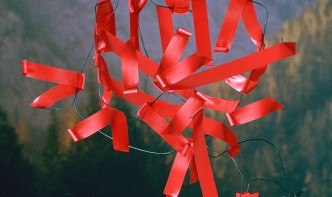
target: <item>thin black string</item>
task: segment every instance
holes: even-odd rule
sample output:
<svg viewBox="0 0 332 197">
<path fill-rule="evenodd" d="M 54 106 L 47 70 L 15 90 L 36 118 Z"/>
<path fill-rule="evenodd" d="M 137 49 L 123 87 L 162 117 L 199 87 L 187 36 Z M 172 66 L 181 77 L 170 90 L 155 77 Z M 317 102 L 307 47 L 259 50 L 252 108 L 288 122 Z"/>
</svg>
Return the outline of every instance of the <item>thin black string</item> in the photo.
<svg viewBox="0 0 332 197">
<path fill-rule="evenodd" d="M 249 192 L 251 184 L 256 181 L 269 182 L 273 183 L 277 185 L 285 192 L 289 194 L 289 196 L 298 197 L 305 192 L 301 191 L 297 192 L 294 192 L 289 190 L 282 185 L 282 184 L 275 180 L 270 179 L 258 178 L 254 178 L 250 180 L 247 186 L 247 192 Z"/>
<path fill-rule="evenodd" d="M 249 139 L 241 141 L 238 143 L 239 145 L 245 143 L 255 141 L 260 141 L 266 143 L 272 147 L 274 148 L 277 153 L 279 157 L 281 167 L 282 171 L 284 177 L 286 177 L 285 171 L 283 163 L 282 156 L 279 150 L 274 144 L 269 141 L 265 139 L 257 138 L 252 138 L 254 139 Z M 229 149 L 225 150 L 217 155 L 216 156 L 210 155 L 211 156 L 209 157 L 214 159 L 219 157 L 225 154 L 228 150 Z M 216 152 L 215 150 L 214 152 Z"/>
<path fill-rule="evenodd" d="M 263 42 L 261 43 L 259 51 L 260 50 L 261 50 L 263 46 L 264 41 L 266 33 L 267 24 L 269 19 L 269 13 L 267 8 L 262 4 L 258 2 L 251 0 L 252 2 L 264 8 L 266 12 L 266 20 L 264 22 L 263 35 L 263 39 L 262 37 Z"/>
<path fill-rule="evenodd" d="M 243 191 L 244 183 L 244 178 L 242 172 L 239 167 L 235 159 L 235 158 L 232 157 L 228 155 L 220 155 L 223 157 L 229 158 L 234 164 L 234 165 L 236 168 L 240 176 L 241 180 L 241 188 L 240 190 L 242 195 Z M 208 149 L 214 152 L 219 153 L 213 149 L 212 148 L 207 146 Z"/>
</svg>

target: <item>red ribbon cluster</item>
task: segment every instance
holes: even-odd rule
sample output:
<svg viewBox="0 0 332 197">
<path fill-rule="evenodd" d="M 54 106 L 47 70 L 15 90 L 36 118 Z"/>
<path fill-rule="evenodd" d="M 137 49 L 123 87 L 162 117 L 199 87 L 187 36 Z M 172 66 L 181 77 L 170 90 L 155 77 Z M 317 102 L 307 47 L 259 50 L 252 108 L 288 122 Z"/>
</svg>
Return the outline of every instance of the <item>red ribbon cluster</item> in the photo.
<svg viewBox="0 0 332 197">
<path fill-rule="evenodd" d="M 228 151 L 229 155 L 233 157 L 240 151 L 236 135 L 224 124 L 203 115 L 203 109 L 208 108 L 225 112 L 230 126 L 240 125 L 265 116 L 272 112 L 284 108 L 281 104 L 269 97 L 239 108 L 239 100 L 234 101 L 211 97 L 196 90 L 195 88 L 223 80 L 230 86 L 239 92 L 247 94 L 257 86 L 259 79 L 266 70 L 267 65 L 295 54 L 295 43 L 281 43 L 266 49 L 264 43 L 262 29 L 258 22 L 252 1 L 246 0 L 231 0 L 214 49 L 215 52 L 229 52 L 240 19 L 241 17 L 247 30 L 258 51 L 251 54 L 227 63 L 212 67 L 200 72 L 195 72 L 204 65 L 212 65 L 212 57 L 206 0 L 165 0 L 168 7 L 156 7 L 159 24 L 161 43 L 163 54 L 159 64 L 146 56 L 140 51 L 139 40 L 139 15 L 148 0 L 129 0 L 128 4 L 130 16 L 130 37 L 127 41 L 123 41 L 116 37 L 115 15 L 111 1 L 107 0 L 100 0 L 97 7 L 94 36 L 95 44 L 95 66 L 98 71 L 98 81 L 104 90 L 101 99 L 101 110 L 82 121 L 68 131 L 75 142 L 87 137 L 107 126 L 111 126 L 115 150 L 128 152 L 129 148 L 127 123 L 125 114 L 109 105 L 112 94 L 124 99 L 140 107 L 137 115 L 177 151 L 176 155 L 164 192 L 166 196 L 178 196 L 187 170 L 190 170 L 190 184 L 199 181 L 202 190 L 203 196 L 210 197 L 218 196 L 205 142 L 205 135 L 209 135 L 226 142 L 230 147 Z M 42 108 L 50 107 L 56 102 L 82 90 L 84 86 L 84 74 L 76 72 L 34 63 L 23 60 L 22 67 L 25 76 L 59 84 L 34 100 L 30 106 Z M 184 104 L 172 104 L 166 101 L 155 98 L 139 90 L 139 70 L 155 80 L 154 85 L 162 92 L 168 92 L 180 95 L 187 100 Z M 179 27 L 174 33 L 173 14 L 187 14 L 191 3 L 196 45 L 196 51 L 180 61 L 183 52 L 192 33 Z M 103 53 L 113 52 L 121 58 L 122 70 L 122 82 L 118 81 L 111 77 Z M 192 128 L 192 138 L 183 137 L 182 132 L 188 127 Z M 248 78 L 241 76 L 245 72 L 251 72 Z M 245 197 L 250 194 L 241 194 Z"/>
</svg>

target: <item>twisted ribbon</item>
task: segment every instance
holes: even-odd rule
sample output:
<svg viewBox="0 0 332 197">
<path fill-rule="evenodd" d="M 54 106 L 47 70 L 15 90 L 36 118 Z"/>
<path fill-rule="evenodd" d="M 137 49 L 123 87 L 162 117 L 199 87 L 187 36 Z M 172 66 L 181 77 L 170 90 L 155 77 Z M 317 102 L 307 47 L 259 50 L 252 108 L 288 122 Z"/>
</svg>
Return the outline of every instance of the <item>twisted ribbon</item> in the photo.
<svg viewBox="0 0 332 197">
<path fill-rule="evenodd" d="M 202 66 L 213 65 L 207 7 L 206 0 L 165 0 L 167 7 L 156 7 L 159 25 L 162 53 L 162 57 L 159 63 L 149 58 L 140 51 L 139 42 L 139 16 L 147 2 L 146 0 L 128 0 L 128 10 L 130 17 L 130 37 L 125 41 L 120 40 L 116 35 L 116 25 L 114 9 L 110 0 L 101 0 L 96 7 L 96 21 L 94 29 L 95 53 L 94 58 L 98 76 L 98 82 L 103 88 L 103 93 L 101 97 L 101 109 L 67 131 L 75 142 L 87 138 L 107 126 L 111 127 L 115 150 L 129 152 L 129 146 L 127 120 L 125 114 L 109 105 L 113 94 L 140 107 L 137 116 L 150 127 L 173 148 L 177 151 L 164 191 L 165 196 L 178 197 L 186 172 L 190 170 L 190 184 L 199 181 L 204 197 L 214 197 L 218 196 L 204 136 L 209 135 L 225 142 L 229 145 L 228 154 L 234 158 L 240 151 L 236 134 L 224 124 L 218 121 L 204 116 L 203 111 L 205 107 L 225 113 L 230 126 L 241 125 L 263 117 L 283 107 L 280 103 L 269 97 L 244 106 L 240 106 L 240 100 L 228 100 L 212 97 L 196 90 L 197 87 L 223 81 L 239 92 L 247 94 L 253 90 L 258 84 L 259 79 L 267 69 L 267 65 L 291 56 L 295 54 L 295 43 L 285 42 L 266 48 L 264 42 L 264 33 L 258 21 L 252 0 L 231 0 L 214 49 L 215 52 L 226 52 L 230 50 L 239 21 L 241 17 L 251 39 L 256 46 L 257 51 L 241 58 L 197 72 Z M 59 84 L 41 95 L 31 103 L 32 107 L 46 108 L 61 100 L 82 90 L 84 85 L 84 74 L 81 73 L 30 62 L 22 60 L 22 75 Z M 174 104 L 152 96 L 139 90 L 139 70 L 155 80 L 154 85 L 163 93 L 169 93 L 176 94 L 184 99 L 184 104 Z M 188 56 L 181 59 L 192 33 L 180 27 L 174 32 L 173 14 L 188 14 L 190 6 L 192 10 L 196 47 L 196 51 Z M 113 52 L 120 57 L 122 66 L 122 81 L 118 81 L 111 77 L 103 54 Z M 192 137 L 184 137 L 183 132 L 187 127 L 192 130 Z M 254 194 L 244 193 L 235 196 L 258 196 L 258 192 Z M 250 72 L 248 79 L 240 74 Z"/>
</svg>

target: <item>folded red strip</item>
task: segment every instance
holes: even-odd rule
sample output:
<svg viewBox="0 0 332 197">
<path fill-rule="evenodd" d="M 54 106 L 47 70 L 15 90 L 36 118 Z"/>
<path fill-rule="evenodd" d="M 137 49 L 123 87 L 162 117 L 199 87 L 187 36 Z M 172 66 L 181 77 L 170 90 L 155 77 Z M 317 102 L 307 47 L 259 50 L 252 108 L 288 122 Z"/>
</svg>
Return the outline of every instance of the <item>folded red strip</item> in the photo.
<svg viewBox="0 0 332 197">
<path fill-rule="evenodd" d="M 50 89 L 35 99 L 30 105 L 31 107 L 46 108 L 51 106 L 55 103 L 74 94 L 79 91 L 83 90 L 84 86 L 84 82 L 85 78 L 83 73 L 67 70 L 59 68 L 56 68 L 49 66 L 26 61 L 28 60 L 22 60 L 22 67 L 23 75 L 27 77 L 33 78 L 55 83 L 60 84 Z"/>
<path fill-rule="evenodd" d="M 230 113 L 226 113 L 226 115 L 230 125 L 233 126 L 244 124 L 263 117 L 277 110 L 283 109 L 283 105 L 273 99 L 269 97 L 250 104 L 235 110 L 234 111 Z"/>
<path fill-rule="evenodd" d="M 87 118 L 82 121 L 69 130 L 68 128 L 68 132 L 72 138 L 75 142 L 84 139 L 106 127 L 107 126 L 111 126 L 112 130 L 113 144 L 114 149 L 120 151 L 125 152 L 129 152 L 129 142 L 128 135 L 127 120 L 125 114 L 119 110 L 110 107 L 106 107 Z"/>
</svg>

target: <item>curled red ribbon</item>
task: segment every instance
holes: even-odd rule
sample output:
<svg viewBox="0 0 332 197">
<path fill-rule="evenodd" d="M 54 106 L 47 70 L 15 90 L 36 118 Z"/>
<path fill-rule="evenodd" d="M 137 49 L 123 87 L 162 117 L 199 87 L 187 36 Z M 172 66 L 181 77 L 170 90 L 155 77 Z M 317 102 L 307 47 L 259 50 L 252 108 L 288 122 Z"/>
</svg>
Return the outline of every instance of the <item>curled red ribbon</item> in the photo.
<svg viewBox="0 0 332 197">
<path fill-rule="evenodd" d="M 126 152 L 129 152 L 129 146 L 128 133 L 127 122 L 126 117 L 124 113 L 116 109 L 109 107 L 105 107 L 96 113 L 85 119 L 70 129 L 68 129 L 68 132 L 74 141 L 76 142 L 85 138 L 104 128 L 109 125 L 110 125 L 112 129 L 113 139 L 113 146 L 115 150 Z"/>
<path fill-rule="evenodd" d="M 84 74 L 77 72 L 72 71 L 53 67 L 45 65 L 29 62 L 26 60 L 22 60 L 22 71 L 23 75 L 28 77 L 55 83 L 60 84 L 50 89 L 35 99 L 30 105 L 31 107 L 46 108 L 51 106 L 58 101 L 68 97 L 74 94 L 79 91 L 83 90 L 84 86 L 84 81 L 85 79 Z"/>
<path fill-rule="evenodd" d="M 227 118 L 231 126 L 234 126 L 244 124 L 260 118 L 265 116 L 274 111 L 282 109 L 284 107 L 280 103 L 269 97 L 256 102 L 250 104 L 241 108 L 237 109 L 234 111 L 230 113 L 226 113 Z"/>
<path fill-rule="evenodd" d="M 87 138 L 107 126 L 111 126 L 115 150 L 129 152 L 127 120 L 124 113 L 109 106 L 113 94 L 139 107 L 138 116 L 177 151 L 164 191 L 165 196 L 178 196 L 188 168 L 190 172 L 190 183 L 200 182 L 203 196 L 208 197 L 218 196 L 208 155 L 204 135 L 209 135 L 225 142 L 230 146 L 228 154 L 233 157 L 241 151 L 235 133 L 221 122 L 207 117 L 203 115 L 203 109 L 208 108 L 225 112 L 230 125 L 234 126 L 244 124 L 263 117 L 283 107 L 280 103 L 269 97 L 239 108 L 240 101 L 215 98 L 196 90 L 197 87 L 223 81 L 239 92 L 247 94 L 257 86 L 259 78 L 264 74 L 268 64 L 295 55 L 295 43 L 288 42 L 282 43 L 266 48 L 263 39 L 264 33 L 258 21 L 253 2 L 246 0 L 231 0 L 214 50 L 220 52 L 226 52 L 230 50 L 237 27 L 241 17 L 250 37 L 257 48 L 257 52 L 227 63 L 223 64 L 199 72 L 195 72 L 205 65 L 212 65 L 212 54 L 206 0 L 165 0 L 168 8 L 156 6 L 163 54 L 159 64 L 142 53 L 139 49 L 139 15 L 148 0 L 128 0 L 128 7 L 130 18 L 130 36 L 125 43 L 116 36 L 115 14 L 110 0 L 102 0 L 97 3 L 96 22 L 94 31 L 95 49 L 95 65 L 98 72 L 98 82 L 103 88 L 100 111 L 83 120 L 68 131 L 73 140 L 77 141 Z M 52 67 L 22 60 L 22 75 L 59 84 L 36 98 L 30 106 L 43 108 L 51 106 L 56 102 L 82 90 L 84 85 L 84 74 L 78 72 Z M 163 93 L 167 92 L 181 96 L 184 100 L 184 104 L 173 104 L 154 97 L 138 90 L 139 80 L 139 70 L 155 80 L 154 84 Z M 174 34 L 173 14 L 187 14 L 191 4 L 192 9 L 196 51 L 187 57 L 180 59 L 192 34 L 180 27 Z M 122 82 L 113 79 L 109 72 L 107 63 L 102 55 L 107 52 L 113 52 L 121 58 L 122 70 Z M 192 129 L 192 138 L 183 137 L 182 132 L 188 127 Z M 258 193 L 250 194 L 246 192 L 237 196 L 258 196 Z M 240 74 L 250 72 L 248 79 Z"/>
</svg>

